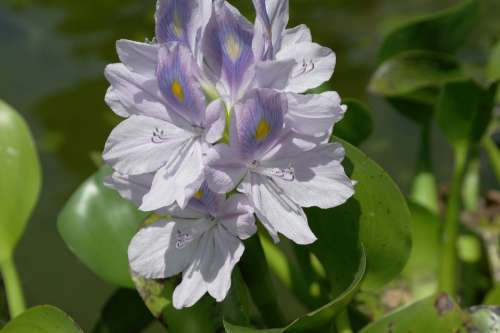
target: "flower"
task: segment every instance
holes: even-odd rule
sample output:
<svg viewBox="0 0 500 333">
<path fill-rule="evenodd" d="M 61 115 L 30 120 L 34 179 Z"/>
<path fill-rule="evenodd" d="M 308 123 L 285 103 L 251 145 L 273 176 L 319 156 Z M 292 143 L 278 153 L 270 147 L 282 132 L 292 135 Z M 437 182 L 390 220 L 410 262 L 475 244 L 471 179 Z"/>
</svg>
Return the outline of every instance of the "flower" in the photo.
<svg viewBox="0 0 500 333">
<path fill-rule="evenodd" d="M 133 271 L 147 278 L 160 279 L 167 278 L 182 272 L 182 281 L 175 289 L 173 295 L 173 304 L 175 308 L 179 309 L 193 305 L 207 292 L 219 302 L 225 298 L 230 288 L 232 271 L 244 252 L 244 246 L 241 240 L 246 239 L 256 232 L 256 228 L 252 209 L 243 195 L 233 195 L 227 201 L 224 196 L 212 192 L 204 184 L 185 209 L 171 208 L 171 217 L 162 219 L 157 222 L 142 229 L 135 235 L 130 244 L 128 250 L 130 266 Z M 121 178 L 122 186 L 125 179 Z"/>
<path fill-rule="evenodd" d="M 341 164 L 345 153 L 341 145 L 333 143 L 324 143 L 323 139 L 302 135 L 292 130 L 294 120 L 288 120 L 286 100 L 282 94 L 266 89 L 256 90 L 245 100 L 235 106 L 232 114 L 230 145 L 220 144 L 208 152 L 206 174 L 208 185 L 216 192 L 225 193 L 237 187 L 238 191 L 246 195 L 254 208 L 256 215 L 277 242 L 279 233 L 299 244 L 310 244 L 317 239 L 308 226 L 307 218 L 302 207 L 317 206 L 321 208 L 330 208 L 340 205 L 354 194 L 353 185 L 346 175 Z"/>
<path fill-rule="evenodd" d="M 225 109 L 222 100 L 211 101 L 208 105 L 197 78 L 201 75 L 192 54 L 187 47 L 179 43 L 171 43 L 158 47 L 158 63 L 156 72 L 146 70 L 137 75 L 121 64 L 108 66 L 106 73 L 112 84 L 112 95 L 119 97 L 119 111 L 122 104 L 133 103 L 134 108 L 126 107 L 129 117 L 114 129 L 106 143 L 103 155 L 104 160 L 120 173 L 128 175 L 137 175 L 155 172 L 150 191 L 144 196 L 140 209 L 151 211 L 177 202 L 180 207 L 184 207 L 200 186 L 203 180 L 203 172 L 202 155 L 209 145 L 222 138 L 225 125 Z M 135 63 L 124 60 L 126 64 Z"/>
</svg>

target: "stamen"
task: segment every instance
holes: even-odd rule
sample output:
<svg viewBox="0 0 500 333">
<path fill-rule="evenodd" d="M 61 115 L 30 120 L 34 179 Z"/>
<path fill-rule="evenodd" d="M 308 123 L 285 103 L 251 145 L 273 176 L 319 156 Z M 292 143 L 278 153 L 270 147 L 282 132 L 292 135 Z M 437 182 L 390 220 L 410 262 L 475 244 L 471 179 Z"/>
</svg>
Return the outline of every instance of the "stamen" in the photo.
<svg viewBox="0 0 500 333">
<path fill-rule="evenodd" d="M 168 139 L 163 129 L 155 128 L 152 136 L 151 141 L 156 144 L 159 144 L 163 142 Z"/>
<path fill-rule="evenodd" d="M 315 68 L 315 64 L 313 60 L 311 59 L 308 60 L 304 58 L 302 62 L 302 64 L 299 70 L 294 76 L 294 78 L 298 77 L 298 76 L 306 74 L 312 72 Z"/>
<path fill-rule="evenodd" d="M 176 241 L 176 245 L 175 245 L 177 249 L 181 249 L 185 247 L 188 243 L 192 241 L 193 239 L 192 235 L 186 232 L 187 233 L 184 233 L 179 230 L 177 230 Z"/>
<path fill-rule="evenodd" d="M 281 178 L 284 180 L 290 181 L 294 181 L 295 179 L 294 168 L 292 167 L 288 167 L 290 168 L 279 169 L 281 168 L 275 168 L 271 169 L 270 174 L 273 176 Z"/>
<path fill-rule="evenodd" d="M 267 138 L 271 130 L 271 126 L 270 125 L 266 120 L 262 119 L 261 119 L 257 126 L 255 133 L 255 137 L 257 141 L 261 141 Z"/>
</svg>

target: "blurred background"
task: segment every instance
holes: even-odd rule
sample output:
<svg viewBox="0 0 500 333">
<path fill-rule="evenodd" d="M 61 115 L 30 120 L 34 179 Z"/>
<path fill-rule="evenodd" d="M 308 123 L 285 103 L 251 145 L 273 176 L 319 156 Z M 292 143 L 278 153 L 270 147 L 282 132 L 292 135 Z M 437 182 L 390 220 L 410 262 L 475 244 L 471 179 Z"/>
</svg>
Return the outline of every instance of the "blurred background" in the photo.
<svg viewBox="0 0 500 333">
<path fill-rule="evenodd" d="M 33 130 L 42 161 L 44 181 L 42 196 L 16 254 L 16 259 L 29 306 L 40 304 L 52 304 L 65 310 L 86 330 L 91 328 L 101 308 L 113 290 L 84 267 L 67 249 L 56 230 L 57 215 L 66 200 L 82 181 L 95 171 L 100 152 L 111 129 L 119 120 L 104 103 L 104 96 L 107 86 L 103 73 L 104 65 L 117 61 L 114 46 L 116 39 L 124 38 L 142 41 L 153 36 L 155 0 L 0 0 L 0 97 L 21 112 Z M 375 132 L 362 149 L 392 175 L 403 190 L 407 193 L 414 169 L 418 129 L 408 120 L 393 110 L 380 99 L 367 93 L 366 87 L 376 67 L 376 54 L 384 32 L 400 20 L 420 13 L 437 11 L 456 2 L 449 0 L 291 0 L 291 26 L 303 23 L 311 28 L 314 40 L 333 49 L 337 55 L 337 69 L 330 86 L 344 97 L 358 98 L 370 106 L 375 122 Z M 491 46 L 500 35 L 498 20 L 500 0 L 483 0 L 481 21 L 459 56 L 478 68 L 484 67 Z M 436 167 L 440 185 L 449 181 L 452 158 L 449 147 L 436 131 L 434 138 Z M 253 17 L 251 0 L 232 0 L 233 4 L 240 8 L 249 18 Z M 485 168 L 482 179 L 484 188 L 498 188 L 491 171 Z"/>
</svg>

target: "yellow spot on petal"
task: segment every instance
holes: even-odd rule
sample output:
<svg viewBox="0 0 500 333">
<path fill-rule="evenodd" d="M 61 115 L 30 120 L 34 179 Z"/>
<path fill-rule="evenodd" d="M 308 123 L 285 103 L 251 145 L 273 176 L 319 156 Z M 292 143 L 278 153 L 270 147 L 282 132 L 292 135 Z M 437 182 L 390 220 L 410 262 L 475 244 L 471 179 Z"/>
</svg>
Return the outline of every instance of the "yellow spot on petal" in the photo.
<svg viewBox="0 0 500 333">
<path fill-rule="evenodd" d="M 240 42 L 234 34 L 229 34 L 226 39 L 224 45 L 225 51 L 232 61 L 235 61 L 239 59 L 242 51 Z"/>
<path fill-rule="evenodd" d="M 203 191 L 199 190 L 200 191 L 197 191 L 194 195 L 195 198 L 199 200 L 203 197 L 204 194 Z"/>
<path fill-rule="evenodd" d="M 182 86 L 178 80 L 174 80 L 171 85 L 171 91 L 172 93 L 176 98 L 179 102 L 184 102 L 185 97 L 184 94 Z"/>
<path fill-rule="evenodd" d="M 181 38 L 183 34 L 183 32 L 182 21 L 180 17 L 176 12 L 173 17 L 173 31 L 177 37 Z"/>
<path fill-rule="evenodd" d="M 261 119 L 256 129 L 255 133 L 255 137 L 257 141 L 261 141 L 267 138 L 271 130 L 271 126 L 270 125 L 266 120 L 262 119 Z"/>
</svg>

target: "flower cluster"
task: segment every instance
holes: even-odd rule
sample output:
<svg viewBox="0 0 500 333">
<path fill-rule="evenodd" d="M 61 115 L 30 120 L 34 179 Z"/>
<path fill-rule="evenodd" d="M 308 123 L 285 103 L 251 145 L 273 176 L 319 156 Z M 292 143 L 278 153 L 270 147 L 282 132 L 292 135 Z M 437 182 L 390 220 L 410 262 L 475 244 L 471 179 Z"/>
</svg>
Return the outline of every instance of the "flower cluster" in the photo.
<svg viewBox="0 0 500 333">
<path fill-rule="evenodd" d="M 117 41 L 117 50 L 121 63 L 109 65 L 104 72 L 111 85 L 106 95 L 106 101 L 113 111 L 126 119 L 114 129 L 106 143 L 103 158 L 115 171 L 106 183 L 144 211 L 153 212 L 163 216 L 161 220 L 140 230 L 129 245 L 130 268 L 136 273 L 147 278 L 166 278 L 182 272 L 182 281 L 174 290 L 173 301 L 176 308 L 192 306 L 207 292 L 218 301 L 223 301 L 230 287 L 231 272 L 245 250 L 242 241 L 256 233 L 255 215 L 277 242 L 279 233 L 298 244 L 310 244 L 317 239 L 309 227 L 303 207 L 331 208 L 344 203 L 353 193 L 353 185 L 340 165 L 345 153 L 341 145 L 329 142 L 334 124 L 342 118 L 346 110 L 337 93 L 303 94 L 328 80 L 333 73 L 336 58 L 333 51 L 312 42 L 310 30 L 303 25 L 288 29 L 288 0 L 253 0 L 257 15 L 253 25 L 225 0 L 158 0 L 156 12 L 156 36 L 152 44 L 123 40 Z"/>
</svg>

